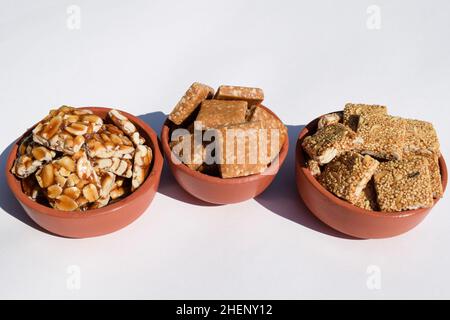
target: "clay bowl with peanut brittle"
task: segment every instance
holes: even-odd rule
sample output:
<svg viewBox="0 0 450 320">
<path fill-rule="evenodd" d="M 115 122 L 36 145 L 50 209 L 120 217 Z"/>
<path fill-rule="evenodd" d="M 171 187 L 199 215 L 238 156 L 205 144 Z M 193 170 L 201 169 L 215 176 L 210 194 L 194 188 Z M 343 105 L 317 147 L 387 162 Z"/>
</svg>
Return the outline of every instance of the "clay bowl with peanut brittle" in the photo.
<svg viewBox="0 0 450 320">
<path fill-rule="evenodd" d="M 147 146 L 151 148 L 153 152 L 149 173 L 142 184 L 133 192 L 103 207 L 84 211 L 63 211 L 38 203 L 25 194 L 21 186 L 21 182 L 11 171 L 17 156 L 20 142 L 26 137 L 30 135 L 34 127 L 26 132 L 13 146 L 7 161 L 6 170 L 7 182 L 14 195 L 25 211 L 38 225 L 54 234 L 70 238 L 83 238 L 104 235 L 118 230 L 131 223 L 147 210 L 151 203 L 158 188 L 163 164 L 163 158 L 159 148 L 157 134 L 144 121 L 130 114 L 119 111 L 133 123 Z M 89 110 L 104 120 L 112 109 L 99 107 L 82 107 L 77 109 Z"/>
<path fill-rule="evenodd" d="M 296 162 L 295 160 L 296 181 L 298 192 L 305 204 L 316 217 L 329 226 L 343 233 L 356 238 L 364 239 L 387 238 L 396 236 L 404 233 L 412 229 L 420 223 L 428 214 L 433 207 L 396 212 L 386 212 L 365 210 L 339 198 L 322 186 L 312 174 L 306 164 L 307 156 L 302 146 L 303 140 L 308 136 L 315 133 L 320 117 L 308 124 L 300 133 L 297 141 L 296 150 Z M 441 174 L 443 191 L 445 191 L 447 184 L 448 174 L 446 164 L 444 158 L 440 155 L 439 162 Z M 440 199 L 434 199 L 434 206 Z"/>
<path fill-rule="evenodd" d="M 282 145 L 276 161 L 274 161 L 266 168 L 264 172 L 241 177 L 227 178 L 210 175 L 191 169 L 184 164 L 174 160 L 171 148 L 169 144 L 169 137 L 174 127 L 168 119 L 164 124 L 161 133 L 161 140 L 162 148 L 170 169 L 176 180 L 183 189 L 195 197 L 203 201 L 214 204 L 228 204 L 241 202 L 255 197 L 263 192 L 271 183 L 277 174 L 287 155 L 289 146 L 289 142 L 287 136 Z M 282 122 L 273 112 L 264 106 L 260 105 L 260 107 L 267 111 L 279 121 Z"/>
</svg>

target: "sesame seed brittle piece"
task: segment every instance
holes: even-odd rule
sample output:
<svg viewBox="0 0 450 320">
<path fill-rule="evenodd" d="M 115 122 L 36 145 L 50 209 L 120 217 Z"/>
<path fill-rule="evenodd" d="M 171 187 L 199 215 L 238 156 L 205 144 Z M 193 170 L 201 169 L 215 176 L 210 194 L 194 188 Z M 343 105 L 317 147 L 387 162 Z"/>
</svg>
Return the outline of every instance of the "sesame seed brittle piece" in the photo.
<svg viewBox="0 0 450 320">
<path fill-rule="evenodd" d="M 354 149 L 358 142 L 358 138 L 355 132 L 343 124 L 338 123 L 332 125 L 326 126 L 319 130 L 313 135 L 306 137 L 303 141 L 302 146 L 307 154 L 321 165 L 328 163 L 333 160 L 333 158 L 342 153 Z"/>
<path fill-rule="evenodd" d="M 393 161 L 389 161 L 381 164 L 374 176 L 374 181 L 378 199 L 378 203 L 381 211 L 390 212 L 397 212 L 407 210 L 413 210 L 421 208 L 427 208 L 433 206 L 433 193 L 431 185 L 431 180 L 428 161 L 422 157 L 413 157 L 415 158 Z"/>
<path fill-rule="evenodd" d="M 379 162 L 369 156 L 363 156 L 354 152 L 345 152 L 334 159 L 327 165 L 318 179 L 321 184 L 328 190 L 337 196 L 348 201 L 353 204 L 358 203 L 362 193 L 375 172 L 379 164 Z"/>
<path fill-rule="evenodd" d="M 358 127 L 360 116 L 377 115 L 375 114 L 382 115 L 387 115 L 387 107 L 379 105 L 359 104 L 347 103 L 344 108 L 343 117 L 343 123 L 351 128 L 352 130 L 356 131 Z"/>
<path fill-rule="evenodd" d="M 356 206 L 366 210 L 373 211 L 379 211 L 379 208 L 377 200 L 377 196 L 373 180 L 372 178 L 367 184 L 367 185 L 364 189 L 359 198 L 354 204 Z"/>
<path fill-rule="evenodd" d="M 404 149 L 404 153 L 416 153 L 428 154 L 432 153 L 438 155 L 440 154 L 440 144 L 435 130 L 433 124 L 425 121 L 405 119 L 406 133 L 405 138 Z"/>
<path fill-rule="evenodd" d="M 340 112 L 335 112 L 337 113 L 333 113 L 327 114 L 323 116 L 319 119 L 317 128 L 318 130 L 321 129 L 326 126 L 331 125 L 342 122 L 343 116 L 344 115 Z"/>
</svg>

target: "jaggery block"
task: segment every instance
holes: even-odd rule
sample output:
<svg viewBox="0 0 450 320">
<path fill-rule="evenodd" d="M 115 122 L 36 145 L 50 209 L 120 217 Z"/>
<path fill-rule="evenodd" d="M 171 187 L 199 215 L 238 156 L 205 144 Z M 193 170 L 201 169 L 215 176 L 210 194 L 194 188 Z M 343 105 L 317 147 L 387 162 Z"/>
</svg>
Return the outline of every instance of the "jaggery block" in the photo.
<svg viewBox="0 0 450 320">
<path fill-rule="evenodd" d="M 306 164 L 307 168 L 309 169 L 312 175 L 316 177 L 320 175 L 321 173 L 321 169 L 319 164 L 317 161 L 310 159 L 309 159 Z"/>
<path fill-rule="evenodd" d="M 204 149 L 201 141 L 196 143 L 194 134 L 187 134 L 179 137 L 178 136 L 178 140 L 172 141 L 169 144 L 173 154 L 188 167 L 193 170 L 198 170 L 204 161 Z M 188 150 L 190 151 L 185 156 L 184 151 Z"/>
<path fill-rule="evenodd" d="M 406 133 L 404 147 L 404 153 L 433 153 L 439 156 L 440 152 L 440 143 L 433 125 L 430 123 L 425 121 L 405 119 L 407 120 L 404 120 L 406 128 Z"/>
<path fill-rule="evenodd" d="M 326 126 L 342 122 L 343 116 L 341 112 L 335 112 L 337 113 L 333 113 L 327 114 L 321 117 L 318 122 L 318 126 L 317 129 L 321 129 Z"/>
<path fill-rule="evenodd" d="M 181 124 L 194 112 L 201 103 L 203 101 L 210 97 L 214 94 L 214 89 L 206 85 L 196 82 L 195 82 L 189 88 L 184 95 L 171 112 L 168 117 L 171 121 L 177 125 Z"/>
<path fill-rule="evenodd" d="M 203 128 L 206 129 L 216 128 L 220 126 L 224 126 L 241 123 L 245 121 L 246 112 L 248 108 L 248 103 L 245 101 L 237 101 L 215 100 L 206 100 L 201 103 L 200 110 L 197 116 L 196 121 L 201 123 Z"/>
<path fill-rule="evenodd" d="M 376 114 L 381 115 L 387 115 L 387 107 L 385 106 L 377 105 L 359 104 L 347 103 L 344 108 L 343 123 L 351 128 L 352 130 L 356 131 L 358 127 L 360 116 L 364 116 Z"/>
<path fill-rule="evenodd" d="M 218 140 L 218 150 L 215 151 L 219 153 L 219 167 L 222 178 L 230 178 L 246 176 L 263 172 L 267 167 L 268 163 L 267 159 L 261 159 L 259 148 L 259 138 L 260 132 L 263 127 L 261 120 L 256 122 L 249 122 L 216 129 L 219 133 Z"/>
<path fill-rule="evenodd" d="M 266 141 L 267 145 L 267 156 L 272 159 L 278 155 L 284 143 L 288 137 L 288 131 L 285 125 L 275 116 L 271 113 L 265 109 L 259 106 L 255 106 L 253 112 L 251 116 L 250 121 L 262 121 L 263 129 L 267 129 L 267 137 Z M 279 138 L 278 144 L 276 149 L 272 151 L 272 136 Z"/>
<path fill-rule="evenodd" d="M 363 141 L 360 150 L 362 154 L 367 154 L 378 158 L 390 160 L 400 160 L 402 157 L 406 131 L 405 128 L 405 122 L 402 118 L 384 115 L 369 115 L 367 116 L 361 116 L 358 125 L 357 133 Z"/>
<path fill-rule="evenodd" d="M 379 164 L 379 162 L 368 155 L 364 156 L 354 152 L 345 152 L 332 160 L 324 169 L 318 180 L 325 188 L 337 196 L 348 201 L 353 204 L 358 203 L 360 196 L 375 172 Z"/>
<path fill-rule="evenodd" d="M 371 179 L 367 184 L 367 185 L 362 192 L 359 198 L 354 205 L 363 209 L 371 211 L 379 211 L 379 209 L 377 201 L 377 197 L 373 179 Z"/>
<path fill-rule="evenodd" d="M 378 202 L 381 211 L 390 212 L 396 212 L 406 210 L 412 210 L 422 208 L 427 208 L 433 206 L 433 193 L 431 185 L 431 180 L 428 161 L 422 157 L 414 157 L 409 159 L 400 160 L 381 163 L 377 171 L 374 176 L 374 181 L 377 194 Z"/>
<path fill-rule="evenodd" d="M 215 99 L 224 100 L 243 100 L 248 102 L 249 106 L 256 105 L 260 103 L 264 100 L 264 93 L 262 89 L 258 88 L 247 87 L 237 86 L 229 86 L 223 85 L 219 87 L 215 96 Z"/>
<path fill-rule="evenodd" d="M 313 135 L 306 137 L 303 142 L 302 146 L 307 154 L 314 160 L 316 160 L 321 165 L 328 163 L 336 156 L 346 151 L 350 151 L 357 145 L 358 141 L 356 133 L 343 124 L 338 123 L 332 125 L 326 126 L 319 130 Z"/>
</svg>

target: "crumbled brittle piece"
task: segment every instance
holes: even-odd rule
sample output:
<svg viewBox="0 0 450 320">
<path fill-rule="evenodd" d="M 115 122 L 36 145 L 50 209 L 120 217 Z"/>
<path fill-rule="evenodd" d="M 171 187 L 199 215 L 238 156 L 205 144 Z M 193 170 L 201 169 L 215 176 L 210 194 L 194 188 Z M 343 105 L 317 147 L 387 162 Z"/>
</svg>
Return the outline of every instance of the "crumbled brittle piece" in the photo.
<svg viewBox="0 0 450 320">
<path fill-rule="evenodd" d="M 206 129 L 216 128 L 220 126 L 223 126 L 245 122 L 245 118 L 248 105 L 246 101 L 242 101 L 210 100 L 206 100 L 201 103 L 199 112 L 197 116 L 196 121 L 200 122 L 203 128 Z"/>
<path fill-rule="evenodd" d="M 385 115 L 372 115 L 368 116 L 361 116 L 358 125 L 357 133 L 363 141 L 360 152 L 363 154 L 367 154 L 377 158 L 389 160 L 399 160 L 402 158 L 406 132 L 405 127 L 405 122 L 402 118 Z"/>
<path fill-rule="evenodd" d="M 47 117 L 38 124 L 33 130 L 33 140 L 38 143 L 53 150 L 66 153 L 70 155 L 79 152 L 85 141 L 84 135 L 97 132 L 103 124 L 103 120 L 99 117 L 88 110 L 79 109 L 71 107 L 64 106 L 56 110 L 52 110 Z"/>
<path fill-rule="evenodd" d="M 359 104 L 347 103 L 344 108 L 343 117 L 343 124 L 349 126 L 352 130 L 356 131 L 358 127 L 359 121 L 361 116 L 378 115 L 387 115 L 387 107 L 379 105 Z"/>
<path fill-rule="evenodd" d="M 21 143 L 18 149 L 18 154 L 11 171 L 16 177 L 21 178 L 27 178 L 41 168 L 43 164 L 49 162 L 56 156 L 56 152 L 50 150 L 45 147 L 39 145 L 33 141 L 31 137 L 26 137 Z"/>
<path fill-rule="evenodd" d="M 197 108 L 201 103 L 203 101 L 213 96 L 214 92 L 214 89 L 206 85 L 196 82 L 191 85 L 184 95 L 174 108 L 172 112 L 168 116 L 169 120 L 178 125 L 182 124 Z"/>
<path fill-rule="evenodd" d="M 308 168 L 312 175 L 316 177 L 320 175 L 321 173 L 321 168 L 318 162 L 312 159 L 309 159 L 306 163 L 307 168 Z"/>
<path fill-rule="evenodd" d="M 221 85 L 218 89 L 216 94 L 214 98 L 221 100 L 240 100 L 248 102 L 249 106 L 260 104 L 264 99 L 264 94 L 263 90 L 259 88 L 255 88 L 238 86 L 231 86 Z"/>
<path fill-rule="evenodd" d="M 230 178 L 246 176 L 261 173 L 266 169 L 270 160 L 265 159 L 261 159 L 259 138 L 261 130 L 264 129 L 262 121 L 255 121 L 219 128 L 217 129 L 218 133 L 218 149 L 220 161 L 219 167 L 222 178 Z"/>
<path fill-rule="evenodd" d="M 87 154 L 92 158 L 100 158 L 104 159 L 109 158 L 124 158 L 131 159 L 135 153 L 135 148 L 132 142 L 124 133 L 124 132 L 114 125 L 110 124 L 105 124 L 98 132 L 88 136 L 86 143 Z"/>
<path fill-rule="evenodd" d="M 113 123 L 127 135 L 132 141 L 136 146 L 140 145 L 145 143 L 145 139 L 141 136 L 135 125 L 125 116 L 119 111 L 117 110 L 111 110 L 108 114 Z"/>
<path fill-rule="evenodd" d="M 139 145 L 136 149 L 134 160 L 132 179 L 132 192 L 139 188 L 144 182 L 151 169 L 151 165 L 153 157 L 152 149 L 150 147 L 143 145 Z"/>
<path fill-rule="evenodd" d="M 173 154 L 188 167 L 193 170 L 198 170 L 203 163 L 205 158 L 205 149 L 204 149 L 201 141 L 197 142 L 196 143 L 194 134 L 188 134 L 177 137 L 178 139 L 169 143 L 171 149 Z M 186 149 L 191 151 L 185 155 L 184 152 Z"/>
<path fill-rule="evenodd" d="M 377 201 L 377 196 L 373 180 L 372 178 L 367 184 L 367 185 L 363 190 L 360 196 L 356 202 L 353 204 L 356 206 L 366 210 L 373 211 L 379 211 L 379 209 Z"/>
<path fill-rule="evenodd" d="M 338 155 L 346 151 L 349 151 L 355 148 L 359 141 L 356 133 L 346 126 L 337 122 L 336 124 L 326 126 L 319 130 L 313 135 L 306 137 L 303 141 L 302 146 L 306 152 L 310 157 L 321 165 L 328 163 L 334 159 Z"/>
<path fill-rule="evenodd" d="M 92 203 L 99 199 L 101 190 L 101 185 L 98 177 L 85 152 L 80 151 L 72 156 L 64 156 L 45 165 L 36 173 L 36 178 L 39 185 L 44 191 L 49 201 L 50 205 L 59 210 L 67 211 L 84 210 L 85 203 Z"/>
<path fill-rule="evenodd" d="M 324 169 L 318 180 L 325 188 L 339 197 L 348 201 L 353 204 L 357 203 L 363 191 L 375 172 L 379 164 L 379 162 L 369 156 L 363 156 L 354 152 L 345 152 L 332 160 Z"/>
<path fill-rule="evenodd" d="M 414 153 L 433 154 L 440 155 L 440 143 L 433 125 L 430 123 L 425 121 L 405 119 L 406 135 L 405 133 L 404 153 Z"/>
<path fill-rule="evenodd" d="M 327 126 L 339 123 L 342 121 L 343 117 L 342 113 L 338 112 L 333 113 L 327 114 L 326 114 L 319 119 L 317 129 L 319 130 L 326 126 Z"/>
<path fill-rule="evenodd" d="M 382 211 L 389 212 L 395 212 L 407 210 L 413 210 L 421 208 L 430 208 L 433 204 L 433 195 L 428 161 L 422 157 L 414 157 L 414 158 L 381 163 L 377 171 L 374 176 L 374 182 L 377 193 L 379 206 Z"/>
</svg>

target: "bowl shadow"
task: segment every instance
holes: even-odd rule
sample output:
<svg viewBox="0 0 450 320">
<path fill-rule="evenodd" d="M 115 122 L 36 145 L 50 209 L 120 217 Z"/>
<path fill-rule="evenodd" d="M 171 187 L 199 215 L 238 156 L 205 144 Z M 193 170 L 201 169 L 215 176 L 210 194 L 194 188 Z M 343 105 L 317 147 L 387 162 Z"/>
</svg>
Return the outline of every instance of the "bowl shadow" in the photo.
<svg viewBox="0 0 450 320">
<path fill-rule="evenodd" d="M 313 213 L 308 209 L 299 195 L 296 188 L 295 167 L 295 153 L 297 140 L 299 132 L 306 126 L 303 125 L 288 125 L 289 144 L 290 146 L 285 162 L 272 183 L 262 194 L 254 199 L 267 209 L 280 216 L 315 231 L 331 236 L 339 238 L 355 240 L 361 240 L 342 233 L 330 227 L 315 217 Z"/>
<path fill-rule="evenodd" d="M 203 201 L 193 196 L 183 189 L 178 183 L 170 171 L 169 166 L 166 159 L 164 159 L 164 164 L 163 169 L 161 175 L 160 184 L 157 192 L 174 199 L 183 202 L 193 205 L 200 206 L 208 206 L 210 207 L 219 206 L 218 204 L 214 204 Z M 160 111 L 156 111 L 158 112 L 153 112 L 142 115 L 138 117 L 145 122 L 157 133 L 158 137 L 160 137 L 161 130 L 165 121 L 166 121 L 168 115 Z M 162 149 L 160 139 L 158 138 L 160 146 L 159 146 L 162 153 Z"/>
</svg>

